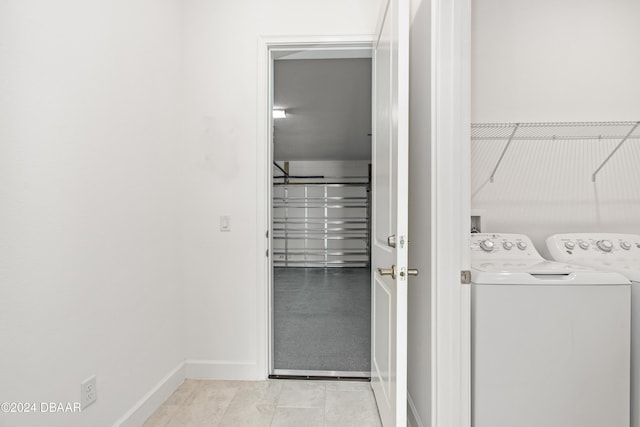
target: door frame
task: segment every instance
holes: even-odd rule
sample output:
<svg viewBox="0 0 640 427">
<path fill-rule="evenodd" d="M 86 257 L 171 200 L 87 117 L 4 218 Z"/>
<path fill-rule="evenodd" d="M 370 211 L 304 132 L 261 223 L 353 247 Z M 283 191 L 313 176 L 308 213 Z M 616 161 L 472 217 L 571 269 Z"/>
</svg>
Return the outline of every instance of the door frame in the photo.
<svg viewBox="0 0 640 427">
<path fill-rule="evenodd" d="M 469 284 L 462 284 L 461 272 L 470 268 L 470 133 L 471 111 L 471 0 L 431 0 L 431 79 L 432 97 L 431 101 L 432 199 L 432 270 L 430 280 L 432 284 L 432 343 L 431 426 L 471 427 L 471 290 Z"/>
<path fill-rule="evenodd" d="M 273 325 L 273 308 L 272 257 L 266 255 L 272 253 L 271 241 L 272 231 L 271 205 L 272 193 L 273 134 L 272 130 L 273 74 L 273 62 L 277 53 L 289 51 L 342 51 L 372 49 L 375 41 L 375 35 L 361 35 L 357 36 L 338 36 L 308 37 L 292 36 L 260 37 L 258 41 L 258 90 L 256 163 L 257 225 L 257 249 L 256 258 L 257 262 L 258 320 L 264 326 L 259 332 L 257 361 L 263 369 L 265 379 L 274 372 Z"/>
<path fill-rule="evenodd" d="M 470 205 L 470 120 L 471 0 L 431 0 L 431 60 L 433 71 L 430 84 L 433 91 L 432 108 L 432 177 L 433 181 L 432 220 L 433 240 L 432 244 L 433 264 L 430 280 L 432 284 L 432 330 L 431 425 L 445 425 L 457 427 L 471 427 L 470 288 L 466 285 L 460 285 L 460 270 L 469 268 L 468 238 Z M 271 269 L 271 258 L 264 255 L 270 250 L 271 220 L 270 210 L 272 157 L 271 107 L 272 50 L 289 48 L 336 48 L 348 46 L 373 46 L 375 35 L 351 36 L 301 37 L 296 36 L 262 37 L 258 38 L 258 80 L 256 158 L 256 310 L 257 332 L 256 358 L 262 379 L 268 378 L 273 364 L 271 305 L 272 292 Z"/>
</svg>

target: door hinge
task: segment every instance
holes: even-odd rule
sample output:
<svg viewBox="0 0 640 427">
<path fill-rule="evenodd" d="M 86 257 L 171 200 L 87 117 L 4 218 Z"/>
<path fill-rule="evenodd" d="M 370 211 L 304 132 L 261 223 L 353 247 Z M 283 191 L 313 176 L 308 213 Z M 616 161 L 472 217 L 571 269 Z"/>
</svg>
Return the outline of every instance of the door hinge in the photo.
<svg viewBox="0 0 640 427">
<path fill-rule="evenodd" d="M 461 273 L 461 279 L 460 279 L 462 284 L 471 284 L 471 272 L 468 270 L 462 270 Z"/>
<path fill-rule="evenodd" d="M 267 248 L 266 253 L 266 257 L 269 257 L 269 251 Z"/>
</svg>

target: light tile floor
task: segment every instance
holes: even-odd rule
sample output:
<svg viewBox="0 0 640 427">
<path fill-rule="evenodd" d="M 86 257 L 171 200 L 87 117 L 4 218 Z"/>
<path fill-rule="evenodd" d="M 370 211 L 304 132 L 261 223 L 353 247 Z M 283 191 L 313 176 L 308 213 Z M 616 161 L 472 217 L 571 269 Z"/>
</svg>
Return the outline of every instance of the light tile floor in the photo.
<svg viewBox="0 0 640 427">
<path fill-rule="evenodd" d="M 376 405 L 369 382 L 357 382 L 274 380 L 256 382 L 226 381 L 187 380 L 173 394 L 146 422 L 143 427 L 309 427 L 381 427 Z"/>
</svg>

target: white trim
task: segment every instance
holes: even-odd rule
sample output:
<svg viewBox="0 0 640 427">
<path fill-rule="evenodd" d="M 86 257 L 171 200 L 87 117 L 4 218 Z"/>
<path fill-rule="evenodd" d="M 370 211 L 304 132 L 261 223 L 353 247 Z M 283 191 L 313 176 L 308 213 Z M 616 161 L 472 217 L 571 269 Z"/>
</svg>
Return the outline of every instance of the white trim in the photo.
<svg viewBox="0 0 640 427">
<path fill-rule="evenodd" d="M 185 377 L 188 379 L 213 380 L 243 380 L 252 381 L 264 379 L 259 365 L 254 361 L 239 361 L 217 360 L 187 360 L 185 363 Z"/>
<path fill-rule="evenodd" d="M 461 0 L 455 19 L 458 24 L 457 37 L 460 64 L 459 85 L 459 110 L 460 118 L 458 127 L 460 131 L 460 169 L 465 171 L 461 177 L 462 182 L 459 194 L 461 207 L 460 211 L 462 216 L 459 225 L 462 235 L 460 241 L 459 253 L 461 264 L 461 269 L 466 270 L 470 268 L 470 253 L 469 246 L 471 226 L 470 222 L 471 210 L 471 78 L 471 37 L 472 23 L 471 0 Z M 460 398 L 461 427 L 470 427 L 472 423 L 471 416 L 472 407 L 471 386 L 471 363 L 471 289 L 469 285 L 462 285 L 460 299 L 460 334 L 459 339 L 461 355 L 460 360 Z"/>
<path fill-rule="evenodd" d="M 431 278 L 434 308 L 432 312 L 432 411 L 430 423 L 435 426 L 470 427 L 470 326 L 469 322 L 470 304 L 468 287 L 460 285 L 460 272 L 468 263 L 465 242 L 468 238 L 469 207 L 469 156 L 468 149 L 470 94 L 469 86 L 470 20 L 470 0 L 432 0 L 432 60 L 433 67 L 432 84 L 432 139 L 433 143 L 432 170 L 433 199 L 432 225 L 433 235 L 432 248 L 434 267 Z"/>
<path fill-rule="evenodd" d="M 256 175 L 256 240 L 257 244 L 256 261 L 257 304 L 256 311 L 260 326 L 257 332 L 257 360 L 262 374 L 265 379 L 272 370 L 273 363 L 272 348 L 272 322 L 270 308 L 272 293 L 270 258 L 265 257 L 267 250 L 271 253 L 270 238 L 266 238 L 266 231 L 271 237 L 271 215 L 270 211 L 272 150 L 268 148 L 272 146 L 271 117 L 271 73 L 272 53 L 277 51 L 298 50 L 342 50 L 372 48 L 375 39 L 375 35 L 354 35 L 350 36 L 280 36 L 258 37 L 258 98 L 257 102 Z"/>
<path fill-rule="evenodd" d="M 271 116 L 270 107 L 271 101 L 270 86 L 269 82 L 271 73 L 270 66 L 271 61 L 269 47 L 271 38 L 258 38 L 258 83 L 258 95 L 256 116 L 257 120 L 256 159 L 256 249 L 256 310 L 258 323 L 257 338 L 257 357 L 265 378 L 269 375 L 272 357 L 271 336 L 271 317 L 269 311 L 271 296 L 270 258 L 265 255 L 267 251 L 271 252 L 270 242 L 271 228 L 270 223 L 271 214 L 268 209 L 271 188 L 269 188 L 271 167 L 267 167 L 272 155 L 268 149 L 272 144 L 272 136 L 270 130 Z M 259 325 L 263 325 L 262 329 Z"/>
<path fill-rule="evenodd" d="M 370 372 L 358 371 L 338 371 L 316 370 L 300 370 L 274 369 L 272 374 L 279 376 L 288 376 L 311 377 L 329 377 L 340 378 L 338 377 L 347 378 L 357 378 L 369 381 L 371 374 Z"/>
<path fill-rule="evenodd" d="M 407 396 L 408 410 L 407 422 L 409 427 L 425 427 L 424 423 L 421 419 L 419 415 L 416 407 L 412 399 L 410 394 L 408 392 Z"/>
<path fill-rule="evenodd" d="M 281 52 L 273 57 L 274 59 L 281 60 L 321 59 L 356 59 L 360 58 L 365 59 L 372 59 L 372 53 L 371 49 L 354 49 L 352 48 L 347 50 L 344 49 L 340 50 L 333 49 L 329 50 L 306 50 L 290 52 Z"/>
<path fill-rule="evenodd" d="M 182 362 L 161 380 L 118 420 L 114 423 L 112 427 L 134 427 L 141 426 L 178 388 L 186 379 L 227 380 L 257 380 L 264 379 L 259 365 L 254 362 L 246 362 L 211 360 L 189 360 Z"/>
<path fill-rule="evenodd" d="M 173 393 L 185 380 L 185 363 L 182 362 L 168 374 L 154 387 L 146 394 L 128 411 L 118 420 L 113 425 L 113 427 L 137 427 L 142 425 Z"/>
</svg>

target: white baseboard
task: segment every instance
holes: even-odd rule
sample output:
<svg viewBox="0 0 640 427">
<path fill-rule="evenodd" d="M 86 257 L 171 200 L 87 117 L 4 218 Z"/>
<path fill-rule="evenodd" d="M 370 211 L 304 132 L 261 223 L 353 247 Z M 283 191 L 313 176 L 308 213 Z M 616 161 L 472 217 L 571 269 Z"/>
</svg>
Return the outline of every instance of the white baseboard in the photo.
<svg viewBox="0 0 640 427">
<path fill-rule="evenodd" d="M 253 361 L 247 362 L 229 361 L 209 360 L 187 360 L 185 363 L 185 374 L 187 379 L 231 380 L 244 380 L 248 381 L 257 380 L 262 380 L 266 379 L 264 375 L 263 369 L 260 369 L 257 363 Z"/>
<path fill-rule="evenodd" d="M 408 408 L 408 427 L 425 427 L 425 425 L 422 421 L 418 413 L 414 403 L 409 393 L 407 396 Z"/>
<path fill-rule="evenodd" d="M 168 374 L 152 389 L 144 396 L 124 415 L 119 420 L 114 423 L 113 427 L 140 427 L 171 395 L 185 380 L 185 363 L 182 362 Z"/>
</svg>

